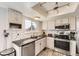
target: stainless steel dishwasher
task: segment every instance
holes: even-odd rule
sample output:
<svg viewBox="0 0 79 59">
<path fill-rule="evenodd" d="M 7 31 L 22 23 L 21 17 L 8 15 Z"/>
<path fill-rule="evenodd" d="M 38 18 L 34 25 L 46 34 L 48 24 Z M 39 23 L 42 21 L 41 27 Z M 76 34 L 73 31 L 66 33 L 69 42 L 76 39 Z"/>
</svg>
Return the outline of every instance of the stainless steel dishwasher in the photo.
<svg viewBox="0 0 79 59">
<path fill-rule="evenodd" d="M 22 46 L 21 50 L 22 56 L 34 56 L 35 54 L 35 42 L 32 42 L 28 44 Z"/>
</svg>

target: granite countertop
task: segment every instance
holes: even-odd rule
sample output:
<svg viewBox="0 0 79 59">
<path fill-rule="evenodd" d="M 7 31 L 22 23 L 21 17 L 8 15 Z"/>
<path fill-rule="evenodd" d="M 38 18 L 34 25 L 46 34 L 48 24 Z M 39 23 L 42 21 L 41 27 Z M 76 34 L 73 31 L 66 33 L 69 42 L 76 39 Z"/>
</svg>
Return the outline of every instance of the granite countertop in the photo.
<svg viewBox="0 0 79 59">
<path fill-rule="evenodd" d="M 49 35 L 45 36 L 47 35 L 44 36 L 40 35 L 42 36 L 32 37 L 31 37 L 19 40 L 15 41 L 13 41 L 13 43 L 20 47 L 21 47 L 28 44 L 32 42 L 34 42 L 45 37 L 50 37 L 54 38 L 54 36 L 49 36 L 51 35 L 47 36 Z M 64 40 L 67 41 L 71 41 L 69 40 Z"/>
<path fill-rule="evenodd" d="M 46 36 L 49 37 L 54 38 L 54 36 Z"/>
<path fill-rule="evenodd" d="M 35 41 L 35 39 L 27 38 L 26 39 L 16 40 L 18 41 L 13 41 L 13 43 L 20 47 L 31 42 Z"/>
<path fill-rule="evenodd" d="M 39 36 L 41 37 L 36 38 L 38 37 L 31 37 L 19 40 L 11 42 L 13 43 L 20 47 L 21 47 L 28 44 L 32 42 L 34 42 L 47 36 Z"/>
</svg>

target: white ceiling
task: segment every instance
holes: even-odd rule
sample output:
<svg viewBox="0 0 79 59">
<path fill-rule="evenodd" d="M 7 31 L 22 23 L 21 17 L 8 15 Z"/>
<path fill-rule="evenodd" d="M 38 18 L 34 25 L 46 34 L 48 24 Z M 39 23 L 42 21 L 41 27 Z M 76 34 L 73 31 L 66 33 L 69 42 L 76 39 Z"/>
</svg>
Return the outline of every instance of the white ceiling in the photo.
<svg viewBox="0 0 79 59">
<path fill-rule="evenodd" d="M 56 7 L 57 5 L 55 2 L 47 2 L 42 4 L 41 2 L 42 6 L 47 10 L 45 11 L 48 11 Z M 58 7 L 63 6 L 67 4 L 69 3 L 67 2 L 63 2 L 65 3 L 59 2 L 58 1 Z"/>
<path fill-rule="evenodd" d="M 39 16 L 41 18 L 39 20 L 41 21 L 46 20 L 46 17 L 43 16 L 36 11 L 31 8 L 39 3 L 40 2 L 1 2 L 0 5 L 0 7 L 12 8 L 21 12 L 26 16 L 29 17 L 34 18 L 32 17 Z M 46 10 L 49 10 L 55 7 L 55 5 L 56 7 L 55 2 L 48 2 L 42 5 Z M 60 6 L 68 3 L 65 2 L 63 3 L 61 2 L 59 2 L 58 5 Z"/>
<path fill-rule="evenodd" d="M 36 4 L 38 3 L 30 2 L 31 3 L 27 2 L 1 2 L 0 5 L 2 5 L 6 7 L 15 9 L 21 12 L 23 12 L 35 5 Z M 29 11 L 30 10 L 28 10 L 28 11 Z"/>
<path fill-rule="evenodd" d="M 48 2 L 42 5 L 46 10 L 49 10 L 55 7 L 55 2 L 50 3 L 52 2 Z"/>
<path fill-rule="evenodd" d="M 25 14 L 25 16 L 33 18 L 33 17 L 38 16 L 41 18 L 39 19 L 43 18 L 40 14 L 32 9 L 32 7 L 38 3 L 39 2 L 1 2 L 0 5 L 0 7 L 11 8 L 19 11 L 23 13 L 24 16 Z"/>
<path fill-rule="evenodd" d="M 45 11 L 48 11 L 48 15 L 47 15 L 47 21 L 49 18 L 55 19 L 56 17 L 63 16 L 64 15 L 65 16 L 67 14 L 68 15 L 69 14 L 70 15 L 71 14 L 75 15 L 75 14 L 73 14 L 76 11 L 77 8 L 78 7 L 79 3 L 75 2 L 74 3 L 73 2 L 58 2 L 58 6 L 59 6 L 59 8 L 55 10 L 53 10 L 54 7 L 56 7 L 56 4 L 55 4 L 56 2 L 45 2 L 45 3 L 39 3 L 41 7 L 43 7 L 45 9 Z M 37 9 L 40 7 L 37 5 L 33 7 L 37 7 Z M 62 6 L 61 9 L 60 6 Z M 37 12 L 40 12 L 36 10 Z M 51 10 L 51 11 L 48 11 L 48 10 Z M 40 9 L 40 10 L 42 10 Z M 51 9 L 52 9 L 52 10 Z M 78 13 L 78 12 L 77 12 Z"/>
</svg>

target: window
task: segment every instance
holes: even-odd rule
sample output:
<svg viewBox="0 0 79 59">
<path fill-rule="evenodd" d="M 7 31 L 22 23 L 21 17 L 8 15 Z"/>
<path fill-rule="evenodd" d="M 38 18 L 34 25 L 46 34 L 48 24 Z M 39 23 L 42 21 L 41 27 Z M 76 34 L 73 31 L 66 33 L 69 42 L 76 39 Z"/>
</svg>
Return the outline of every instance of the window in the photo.
<svg viewBox="0 0 79 59">
<path fill-rule="evenodd" d="M 36 22 L 29 20 L 31 19 L 26 19 L 25 22 L 25 28 L 27 31 L 30 30 L 36 30 L 37 26 Z"/>
<path fill-rule="evenodd" d="M 29 20 L 25 20 L 25 29 L 27 30 L 31 30 L 31 21 Z"/>
<path fill-rule="evenodd" d="M 32 30 L 34 30 L 38 27 L 37 26 L 36 22 L 32 22 L 31 26 Z"/>
</svg>

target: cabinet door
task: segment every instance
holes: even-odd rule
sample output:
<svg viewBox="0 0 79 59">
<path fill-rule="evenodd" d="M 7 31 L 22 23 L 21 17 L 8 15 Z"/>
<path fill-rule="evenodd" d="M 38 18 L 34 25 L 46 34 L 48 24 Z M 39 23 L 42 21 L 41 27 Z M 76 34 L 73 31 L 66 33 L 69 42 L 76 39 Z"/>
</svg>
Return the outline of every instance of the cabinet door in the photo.
<svg viewBox="0 0 79 59">
<path fill-rule="evenodd" d="M 54 49 L 54 38 L 48 37 L 47 38 L 47 48 Z"/>
<path fill-rule="evenodd" d="M 62 24 L 61 19 L 57 19 L 56 21 L 55 19 L 55 25 L 58 26 Z"/>
<path fill-rule="evenodd" d="M 36 42 L 35 40 L 35 55 L 37 55 L 41 50 L 41 42 L 40 44 L 41 40 L 37 40 Z"/>
<path fill-rule="evenodd" d="M 75 22 L 75 16 L 71 17 L 69 17 L 69 18 L 70 30 L 75 30 L 76 23 Z"/>
<path fill-rule="evenodd" d="M 54 30 L 55 29 L 54 22 L 55 24 L 54 20 L 52 21 L 48 21 L 48 30 Z"/>
<path fill-rule="evenodd" d="M 43 30 L 47 30 L 47 21 L 43 21 L 42 24 L 42 28 Z"/>
<path fill-rule="evenodd" d="M 8 14 L 9 18 L 8 16 L 9 22 L 14 23 L 15 23 L 15 12 L 14 11 L 9 9 L 8 12 Z"/>
<path fill-rule="evenodd" d="M 66 19 L 62 19 L 62 25 L 67 24 L 68 24 L 68 18 L 64 18 Z"/>
<path fill-rule="evenodd" d="M 75 56 L 76 54 L 76 41 L 72 41 L 74 40 L 70 41 L 70 55 Z"/>
<path fill-rule="evenodd" d="M 45 42 L 46 44 L 45 40 L 46 41 L 44 37 L 42 40 L 41 38 L 41 52 L 45 47 Z"/>
</svg>

